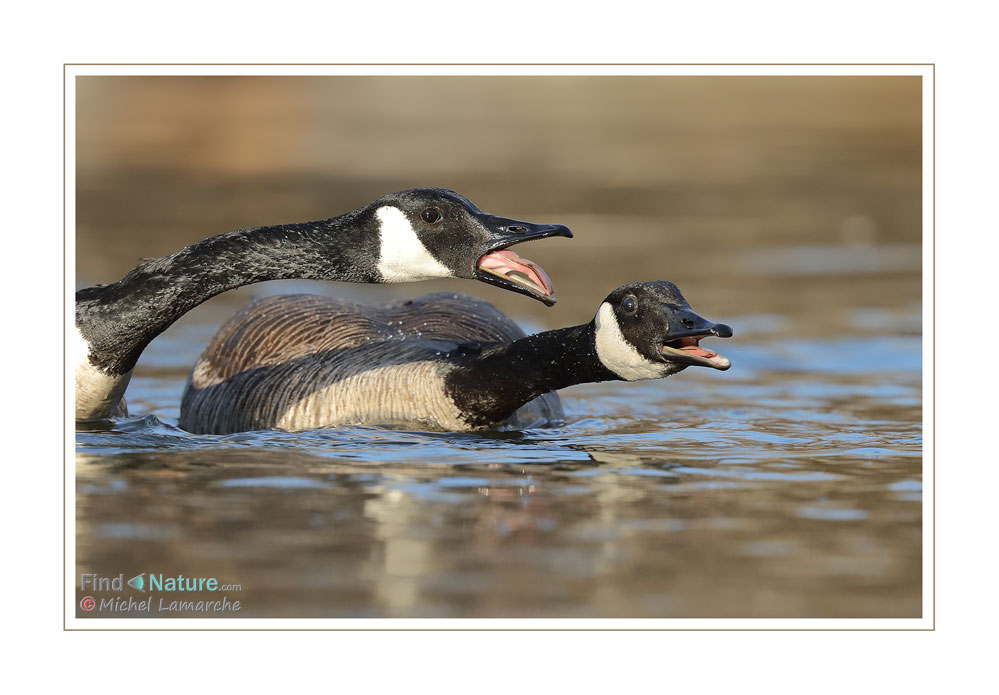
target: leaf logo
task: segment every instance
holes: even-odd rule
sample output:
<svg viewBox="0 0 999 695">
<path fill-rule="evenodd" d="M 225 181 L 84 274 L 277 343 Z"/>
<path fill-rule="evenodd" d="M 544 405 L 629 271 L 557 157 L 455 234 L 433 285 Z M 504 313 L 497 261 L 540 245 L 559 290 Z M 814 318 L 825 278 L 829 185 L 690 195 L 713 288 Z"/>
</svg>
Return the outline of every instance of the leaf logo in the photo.
<svg viewBox="0 0 999 695">
<path fill-rule="evenodd" d="M 140 574 L 128 580 L 127 583 L 130 586 L 136 589 L 145 593 L 145 581 L 144 577 L 145 573 L 140 573 Z"/>
</svg>

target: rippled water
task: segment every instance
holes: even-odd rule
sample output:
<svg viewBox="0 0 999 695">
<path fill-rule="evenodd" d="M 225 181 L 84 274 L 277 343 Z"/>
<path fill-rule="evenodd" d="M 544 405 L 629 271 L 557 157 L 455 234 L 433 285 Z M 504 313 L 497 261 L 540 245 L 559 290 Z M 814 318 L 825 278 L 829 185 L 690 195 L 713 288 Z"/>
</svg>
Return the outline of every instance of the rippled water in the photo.
<svg viewBox="0 0 999 695">
<path fill-rule="evenodd" d="M 922 611 L 922 342 L 919 84 L 870 80 L 697 80 L 378 82 L 214 82 L 196 87 L 166 79 L 81 85 L 77 247 L 78 285 L 116 280 L 142 256 L 164 254 L 211 234 L 239 227 L 327 217 L 389 190 L 428 184 L 454 187 L 493 213 L 570 224 L 577 237 L 533 244 L 523 253 L 547 268 L 559 293 L 555 309 L 473 282 L 370 287 L 270 282 L 221 296 L 192 312 L 148 347 L 126 394 L 134 417 L 76 431 L 76 571 L 110 577 L 158 574 L 213 577 L 241 588 L 224 592 L 241 610 L 212 617 L 917 617 Z M 531 331 L 589 321 L 605 293 L 626 282 L 655 279 L 676 281 L 697 313 L 735 328 L 734 339 L 709 344 L 733 361 L 727 373 L 691 368 L 665 381 L 582 385 L 562 392 L 568 422 L 560 428 L 481 434 L 432 434 L 364 428 L 210 436 L 186 434 L 175 426 L 186 373 L 219 324 L 254 294 L 310 290 L 369 302 L 447 289 L 472 293 L 494 302 Z M 197 612 L 77 610 L 77 615 L 163 617 Z M 467 96 L 451 111 L 428 106 L 457 93 Z M 400 89 L 415 110 L 398 109 Z"/>
<path fill-rule="evenodd" d="M 560 428 L 484 434 L 438 434 L 353 428 L 296 433 L 258 432 L 223 436 L 191 435 L 176 428 L 177 404 L 191 356 L 177 353 L 183 342 L 196 351 L 203 327 L 191 326 L 150 349 L 155 373 L 135 379 L 129 390 L 133 412 L 155 412 L 77 434 L 78 564 L 103 573 L 180 572 L 241 585 L 242 616 L 415 617 L 757 617 L 910 617 L 920 615 L 921 511 L 921 339 L 915 335 L 879 335 L 864 339 L 769 340 L 763 335 L 724 345 L 735 366 L 725 374 L 690 369 L 663 382 L 589 384 L 564 391 L 568 423 Z M 771 318 L 746 316 L 731 322 L 747 329 L 772 323 Z M 854 322 L 862 328 L 870 314 L 857 311 Z"/>
</svg>

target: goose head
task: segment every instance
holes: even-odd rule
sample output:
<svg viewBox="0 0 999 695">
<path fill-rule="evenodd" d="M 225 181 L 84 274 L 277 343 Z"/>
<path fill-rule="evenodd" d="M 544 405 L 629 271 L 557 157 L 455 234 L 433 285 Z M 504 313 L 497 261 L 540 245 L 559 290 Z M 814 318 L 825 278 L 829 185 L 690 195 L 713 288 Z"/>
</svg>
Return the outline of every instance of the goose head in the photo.
<svg viewBox="0 0 999 695">
<path fill-rule="evenodd" d="M 517 255 L 509 247 L 523 242 L 555 236 L 573 237 L 568 227 L 558 224 L 539 224 L 501 217 L 484 212 L 462 195 L 448 189 L 415 189 L 389 194 L 372 203 L 379 233 L 379 270 L 384 282 L 400 282 L 442 277 L 475 279 L 530 296 L 550 306 L 555 303 L 555 294 L 549 277 L 540 266 Z"/>
<path fill-rule="evenodd" d="M 699 341 L 708 337 L 728 338 L 734 334 L 729 326 L 710 321 L 693 312 L 677 287 L 670 281 L 635 283 L 620 287 L 609 295 L 600 306 L 593 323 L 597 355 L 602 365 L 624 380 L 654 379 L 672 375 L 692 365 L 726 370 L 732 365 L 726 357 L 699 345 Z"/>
</svg>

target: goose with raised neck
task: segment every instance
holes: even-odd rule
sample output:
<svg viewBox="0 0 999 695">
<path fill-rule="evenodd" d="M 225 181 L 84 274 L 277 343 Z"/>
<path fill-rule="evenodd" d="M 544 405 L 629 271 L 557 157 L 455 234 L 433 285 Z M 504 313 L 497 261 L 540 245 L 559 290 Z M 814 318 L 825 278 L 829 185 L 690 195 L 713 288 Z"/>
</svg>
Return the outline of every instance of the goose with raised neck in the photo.
<svg viewBox="0 0 999 695">
<path fill-rule="evenodd" d="M 415 189 L 389 194 L 361 208 L 326 220 L 252 228 L 218 235 L 192 245 L 166 257 L 145 261 L 115 283 L 81 289 L 76 294 L 76 335 L 72 345 L 76 367 L 76 420 L 93 420 L 126 413 L 122 398 L 137 360 L 147 344 L 193 307 L 227 290 L 262 281 L 294 278 L 364 283 L 391 283 L 450 277 L 473 278 L 539 299 L 550 307 L 556 298 L 549 278 L 539 266 L 517 255 L 508 247 L 527 241 L 555 236 L 573 236 L 565 225 L 524 222 L 483 212 L 464 196 L 446 189 Z"/>
</svg>

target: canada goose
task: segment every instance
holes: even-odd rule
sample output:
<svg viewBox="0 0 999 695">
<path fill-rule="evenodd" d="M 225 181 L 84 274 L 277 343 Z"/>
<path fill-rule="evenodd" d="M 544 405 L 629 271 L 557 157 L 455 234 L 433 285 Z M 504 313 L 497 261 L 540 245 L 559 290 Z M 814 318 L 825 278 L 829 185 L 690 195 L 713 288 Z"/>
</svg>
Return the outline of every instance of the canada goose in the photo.
<svg viewBox="0 0 999 695">
<path fill-rule="evenodd" d="M 261 281 L 293 278 L 372 283 L 390 283 L 449 277 L 473 278 L 534 297 L 550 306 L 556 301 L 550 280 L 539 266 L 519 256 L 508 247 L 533 239 L 573 235 L 565 225 L 530 223 L 486 214 L 460 194 L 446 189 L 415 189 L 387 195 L 361 208 L 327 220 L 253 228 L 219 235 L 187 247 L 169 256 L 144 262 L 116 283 L 79 290 L 76 294 L 76 420 L 89 420 L 127 413 L 122 397 L 142 349 L 186 312 L 221 292 Z"/>
<path fill-rule="evenodd" d="M 697 344 L 706 336 L 731 337 L 732 329 L 694 314 L 676 286 L 668 282 L 644 282 L 622 286 L 606 298 L 590 323 L 526 336 L 511 320 L 486 301 L 461 295 L 439 294 L 373 307 L 315 295 L 284 295 L 254 301 L 224 324 L 197 360 L 183 395 L 179 425 L 192 433 L 225 433 L 272 428 L 299 430 L 350 424 L 388 425 L 413 429 L 468 431 L 506 425 L 522 428 L 558 422 L 564 417 L 555 390 L 579 383 L 664 378 L 693 365 L 728 370 L 730 360 Z"/>
</svg>

